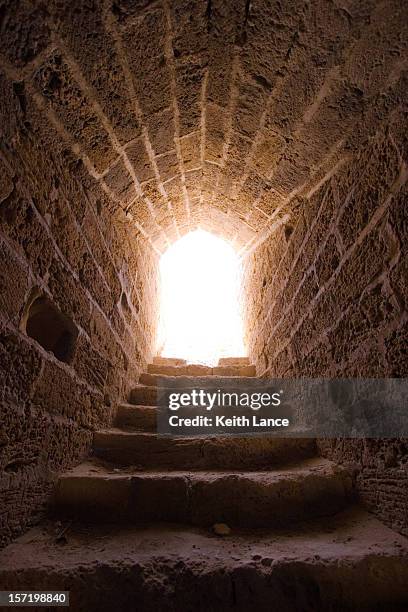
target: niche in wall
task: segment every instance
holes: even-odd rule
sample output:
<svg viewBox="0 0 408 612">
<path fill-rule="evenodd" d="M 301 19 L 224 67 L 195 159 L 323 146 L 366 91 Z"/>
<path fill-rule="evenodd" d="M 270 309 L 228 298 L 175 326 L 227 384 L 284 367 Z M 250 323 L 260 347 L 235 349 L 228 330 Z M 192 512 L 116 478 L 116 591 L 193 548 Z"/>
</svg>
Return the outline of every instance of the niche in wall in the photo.
<svg viewBox="0 0 408 612">
<path fill-rule="evenodd" d="M 50 300 L 44 296 L 39 296 L 29 303 L 23 321 L 23 329 L 29 336 L 35 340 L 47 351 L 52 352 L 57 359 L 66 363 L 70 363 L 73 358 L 78 331 L 74 323 L 66 315 L 62 314 Z"/>
</svg>

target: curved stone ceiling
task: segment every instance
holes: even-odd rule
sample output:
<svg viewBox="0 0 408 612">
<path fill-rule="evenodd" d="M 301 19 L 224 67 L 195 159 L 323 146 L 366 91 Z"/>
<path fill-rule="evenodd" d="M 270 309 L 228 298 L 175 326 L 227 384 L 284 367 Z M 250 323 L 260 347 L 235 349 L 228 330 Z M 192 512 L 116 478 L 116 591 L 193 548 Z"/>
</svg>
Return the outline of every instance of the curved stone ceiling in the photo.
<svg viewBox="0 0 408 612">
<path fill-rule="evenodd" d="M 288 2 L 260 0 L 184 0 L 149 2 L 145 0 L 49 0 L 0 2 L 1 36 L 1 67 L 26 89 L 74 153 L 82 159 L 89 174 L 101 185 L 114 207 L 122 207 L 158 251 L 198 224 L 231 240 L 240 250 L 253 245 L 280 223 L 288 223 L 307 202 L 307 196 L 351 152 L 400 101 L 406 82 L 407 3 L 390 0 L 296 0 Z"/>
</svg>

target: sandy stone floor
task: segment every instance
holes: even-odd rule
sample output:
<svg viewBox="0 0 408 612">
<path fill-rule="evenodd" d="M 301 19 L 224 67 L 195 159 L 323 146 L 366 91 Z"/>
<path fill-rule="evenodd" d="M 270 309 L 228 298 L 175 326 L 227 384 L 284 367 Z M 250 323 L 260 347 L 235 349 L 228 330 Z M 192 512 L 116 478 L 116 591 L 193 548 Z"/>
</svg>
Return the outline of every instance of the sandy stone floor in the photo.
<svg viewBox="0 0 408 612">
<path fill-rule="evenodd" d="M 308 522 L 289 530 L 234 530 L 229 537 L 219 538 L 209 530 L 163 524 L 137 527 L 64 523 L 49 521 L 30 531 L 0 553 L 0 588 L 64 588 L 70 591 L 75 610 L 194 610 L 247 610 L 255 606 L 257 610 L 388 610 L 406 610 L 408 605 L 408 543 L 406 539 L 390 530 L 372 516 L 357 508 L 353 508 L 332 518 Z"/>
</svg>

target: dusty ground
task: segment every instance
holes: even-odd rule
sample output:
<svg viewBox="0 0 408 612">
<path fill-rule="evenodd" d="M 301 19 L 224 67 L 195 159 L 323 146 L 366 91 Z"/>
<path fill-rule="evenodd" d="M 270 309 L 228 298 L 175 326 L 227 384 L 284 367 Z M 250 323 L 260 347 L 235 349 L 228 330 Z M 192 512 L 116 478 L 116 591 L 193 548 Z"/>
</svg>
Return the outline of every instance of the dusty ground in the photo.
<svg viewBox="0 0 408 612">
<path fill-rule="evenodd" d="M 237 610 L 322 611 L 367 610 L 402 611 L 408 608 L 408 541 L 385 527 L 372 516 L 354 508 L 331 519 L 309 522 L 288 531 L 234 530 L 229 537 L 219 538 L 207 530 L 165 525 L 147 526 L 143 528 L 80 524 L 60 524 L 48 522 L 32 530 L 0 553 L 0 589 L 34 588 L 65 589 L 71 591 L 71 609 L 82 612 L 101 611 L 144 611 Z"/>
</svg>

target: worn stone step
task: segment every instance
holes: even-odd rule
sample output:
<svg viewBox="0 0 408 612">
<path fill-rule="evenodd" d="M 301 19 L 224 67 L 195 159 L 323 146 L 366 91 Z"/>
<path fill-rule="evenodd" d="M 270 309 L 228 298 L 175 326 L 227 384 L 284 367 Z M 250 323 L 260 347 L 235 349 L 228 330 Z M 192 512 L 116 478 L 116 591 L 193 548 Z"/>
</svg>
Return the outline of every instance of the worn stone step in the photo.
<svg viewBox="0 0 408 612">
<path fill-rule="evenodd" d="M 198 388 L 205 388 L 210 384 L 212 389 L 215 386 L 223 387 L 224 384 L 230 388 L 237 384 L 245 386 L 248 382 L 248 390 L 253 382 L 254 378 L 241 376 L 240 377 L 230 376 L 167 376 L 147 373 L 141 375 L 139 384 L 132 389 L 129 395 L 129 403 L 137 405 L 146 405 L 148 406 L 157 405 L 157 386 L 160 380 L 164 383 L 166 388 L 175 388 L 180 389 L 181 387 L 187 389 Z"/>
<path fill-rule="evenodd" d="M 146 406 L 140 405 L 138 406 L 130 404 L 122 404 L 118 406 L 115 419 L 115 426 L 124 428 L 128 427 L 146 431 L 156 431 L 157 423 L 157 410 L 155 406 Z"/>
<path fill-rule="evenodd" d="M 248 357 L 223 357 L 225 358 L 220 358 L 218 361 L 218 366 L 249 366 L 250 362 Z"/>
<path fill-rule="evenodd" d="M 225 376 L 221 374 L 215 375 L 190 376 L 182 375 L 175 376 L 149 373 L 148 373 L 142 373 L 138 383 L 147 386 L 157 386 L 160 381 L 163 386 L 180 388 L 180 386 L 185 386 L 186 388 L 199 387 L 204 387 L 210 384 L 213 389 L 216 386 L 240 384 L 241 385 L 249 384 L 247 385 L 252 385 L 254 381 L 254 378 L 250 376 L 241 376 L 237 377 L 227 373 Z"/>
<path fill-rule="evenodd" d="M 226 376 L 249 377 L 256 377 L 256 371 L 255 366 L 251 365 L 247 365 L 243 366 L 239 365 L 233 365 L 229 366 L 221 366 L 213 367 L 212 372 L 213 376 Z"/>
<path fill-rule="evenodd" d="M 168 612 L 194 610 L 198 612 L 254 611 L 305 612 L 404 612 L 408 606 L 408 544 L 406 539 L 383 525 L 371 515 L 355 507 L 335 516 L 293 525 L 284 530 L 233 530 L 230 536 L 224 538 L 216 537 L 207 529 L 174 525 L 139 526 L 83 523 L 62 523 L 67 527 L 64 546 L 55 536 L 62 526 L 50 521 L 34 528 L 0 552 L 0 583 L 2 589 L 21 591 L 29 587 L 39 590 L 70 590 L 70 608 L 76 612 L 135 612 Z"/>
<path fill-rule="evenodd" d="M 196 364 L 198 365 L 190 364 L 177 366 L 169 365 L 161 365 L 149 364 L 147 370 L 149 374 L 173 376 L 213 376 L 211 375 L 226 376 L 253 377 L 256 376 L 256 371 L 254 365 L 226 365 L 213 367 Z"/>
<path fill-rule="evenodd" d="M 170 437 L 149 433 L 128 431 L 117 429 L 110 429 L 95 432 L 93 446 L 95 456 L 120 465 L 134 465 L 142 468 L 201 469 L 250 469 L 264 466 L 283 465 L 314 455 L 316 450 L 315 440 L 307 438 L 234 437 Z"/>
<path fill-rule="evenodd" d="M 159 356 L 155 356 L 153 359 L 153 364 L 160 365 L 180 366 L 186 364 L 186 360 L 185 359 L 175 358 L 163 357 Z"/>
<path fill-rule="evenodd" d="M 134 405 L 157 406 L 157 386 L 136 385 L 130 392 L 129 397 L 129 403 Z"/>
<path fill-rule="evenodd" d="M 78 519 L 117 521 L 119 517 L 129 521 L 139 522 L 164 521 L 206 526 L 222 522 L 230 526 L 253 527 L 275 527 L 306 519 L 333 514 L 343 509 L 352 497 L 352 480 L 348 472 L 323 459 L 315 458 L 283 470 L 265 471 L 188 471 L 142 472 L 113 470 L 95 463 L 85 463 L 60 477 L 57 485 L 55 502 L 60 512 Z"/>
<path fill-rule="evenodd" d="M 198 364 L 178 365 L 162 365 L 153 363 L 148 365 L 147 372 L 153 374 L 173 376 L 203 376 L 212 375 L 212 367 Z"/>
</svg>

